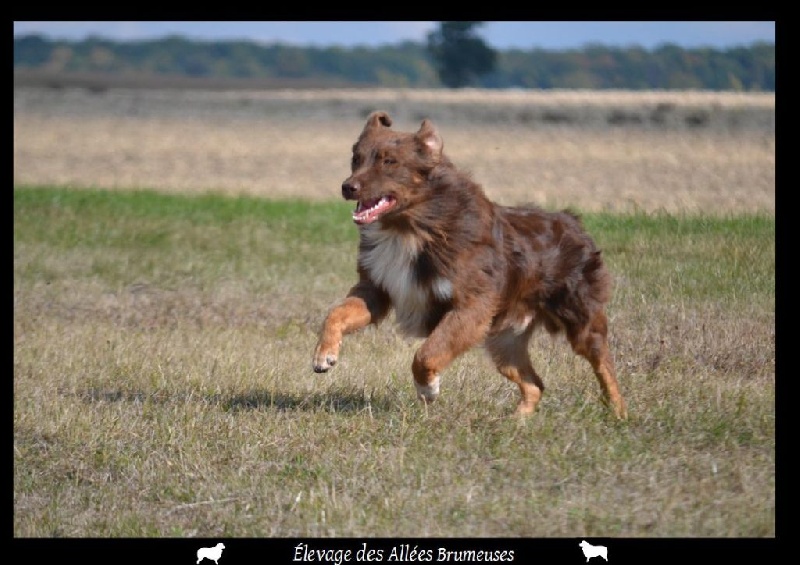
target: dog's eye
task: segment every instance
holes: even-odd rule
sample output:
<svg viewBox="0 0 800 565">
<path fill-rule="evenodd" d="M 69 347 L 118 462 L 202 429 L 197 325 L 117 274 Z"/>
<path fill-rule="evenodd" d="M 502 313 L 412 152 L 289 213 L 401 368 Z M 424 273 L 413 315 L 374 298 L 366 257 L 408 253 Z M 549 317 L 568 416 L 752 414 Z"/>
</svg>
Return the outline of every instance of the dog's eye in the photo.
<svg viewBox="0 0 800 565">
<path fill-rule="evenodd" d="M 383 164 L 389 166 L 389 165 L 393 165 L 397 163 L 396 159 L 395 159 L 391 157 L 385 157 L 383 160 Z"/>
</svg>

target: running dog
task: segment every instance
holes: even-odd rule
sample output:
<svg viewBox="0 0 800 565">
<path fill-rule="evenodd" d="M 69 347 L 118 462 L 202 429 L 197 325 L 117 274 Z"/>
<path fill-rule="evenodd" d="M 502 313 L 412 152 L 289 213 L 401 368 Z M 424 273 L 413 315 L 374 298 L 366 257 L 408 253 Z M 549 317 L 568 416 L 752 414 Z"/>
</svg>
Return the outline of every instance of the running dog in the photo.
<svg viewBox="0 0 800 565">
<path fill-rule="evenodd" d="M 523 416 L 534 412 L 545 386 L 531 363 L 527 348 L 533 331 L 540 326 L 552 333 L 564 332 L 575 353 L 589 360 L 608 404 L 618 418 L 626 418 L 626 406 L 620 392 L 607 339 L 608 324 L 605 309 L 611 294 L 611 279 L 599 251 L 576 215 L 569 212 L 548 212 L 534 206 L 508 207 L 490 201 L 479 184 L 457 169 L 443 151 L 443 140 L 433 123 L 426 119 L 414 134 L 393 131 L 389 114 L 379 111 L 371 113 L 352 151 L 351 174 L 341 185 L 342 197 L 357 202 L 352 217 L 360 233 L 357 264 L 358 280 L 344 299 L 330 310 L 323 324 L 313 356 L 313 369 L 324 373 L 337 363 L 342 336 L 383 320 L 393 308 L 398 326 L 405 335 L 426 338 L 414 356 L 411 370 L 419 399 L 429 404 L 439 396 L 440 375 L 457 356 L 482 343 L 501 374 L 519 387 L 521 398 L 515 412 Z"/>
</svg>

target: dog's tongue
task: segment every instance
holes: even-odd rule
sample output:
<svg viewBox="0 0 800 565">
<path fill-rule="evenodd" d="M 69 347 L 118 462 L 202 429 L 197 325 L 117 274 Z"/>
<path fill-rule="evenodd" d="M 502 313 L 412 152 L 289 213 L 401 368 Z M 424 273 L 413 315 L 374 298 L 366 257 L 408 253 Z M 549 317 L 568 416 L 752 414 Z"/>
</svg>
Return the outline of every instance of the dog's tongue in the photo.
<svg viewBox="0 0 800 565">
<path fill-rule="evenodd" d="M 355 213 L 359 214 L 363 212 L 376 206 L 380 201 L 380 197 L 375 199 L 366 201 L 365 202 L 359 201 L 356 208 Z"/>
<path fill-rule="evenodd" d="M 353 220 L 356 224 L 361 225 L 372 223 L 380 217 L 384 212 L 393 207 L 395 203 L 395 199 L 391 195 L 364 201 L 359 201 L 353 215 Z"/>
</svg>

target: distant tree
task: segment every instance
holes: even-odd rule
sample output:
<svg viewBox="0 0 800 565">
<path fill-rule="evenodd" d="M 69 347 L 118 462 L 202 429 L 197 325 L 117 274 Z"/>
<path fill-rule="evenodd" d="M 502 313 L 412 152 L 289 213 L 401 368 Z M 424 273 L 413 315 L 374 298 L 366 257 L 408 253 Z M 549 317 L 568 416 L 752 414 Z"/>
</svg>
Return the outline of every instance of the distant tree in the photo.
<svg viewBox="0 0 800 565">
<path fill-rule="evenodd" d="M 308 75 L 309 65 L 308 57 L 305 50 L 301 48 L 291 47 L 284 47 L 280 46 L 278 50 L 275 61 L 276 72 L 277 76 L 286 77 L 303 77 Z"/>
<path fill-rule="evenodd" d="M 433 61 L 442 83 L 446 86 L 453 88 L 458 88 L 466 86 L 472 83 L 481 75 L 491 72 L 494 68 L 497 57 L 496 52 L 485 44 L 483 40 L 475 34 L 474 29 L 484 22 L 446 21 L 440 23 L 437 30 L 428 34 L 427 39 L 427 50 Z"/>
<path fill-rule="evenodd" d="M 14 66 L 35 68 L 43 65 L 49 60 L 52 49 L 52 43 L 42 36 L 33 34 L 14 39 Z"/>
<path fill-rule="evenodd" d="M 429 35 L 427 43 L 408 42 L 374 48 L 310 47 L 302 48 L 276 44 L 263 45 L 250 42 L 197 42 L 176 35 L 154 40 L 118 42 L 96 36 L 78 41 L 53 40 L 37 35 L 14 37 L 14 70 L 64 72 L 141 73 L 226 78 L 310 78 L 344 84 L 420 87 L 471 86 L 490 88 L 585 88 L 751 90 L 775 92 L 775 43 L 759 43 L 722 50 L 710 48 L 689 49 L 667 44 L 650 50 L 635 46 L 618 48 L 590 44 L 582 48 L 556 51 L 539 49 L 492 51 L 473 32 L 483 22 L 439 22 L 437 31 Z"/>
</svg>

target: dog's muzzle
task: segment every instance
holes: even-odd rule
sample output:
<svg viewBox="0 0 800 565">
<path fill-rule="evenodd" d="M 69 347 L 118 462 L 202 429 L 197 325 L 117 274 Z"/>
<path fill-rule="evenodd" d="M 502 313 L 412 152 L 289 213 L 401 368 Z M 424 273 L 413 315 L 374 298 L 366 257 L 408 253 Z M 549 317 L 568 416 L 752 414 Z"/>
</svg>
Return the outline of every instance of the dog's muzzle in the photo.
<svg viewBox="0 0 800 565">
<path fill-rule="evenodd" d="M 352 179 L 348 179 L 342 183 L 342 195 L 344 199 L 349 200 L 357 200 L 359 195 L 361 191 L 361 184 L 359 181 Z"/>
</svg>

